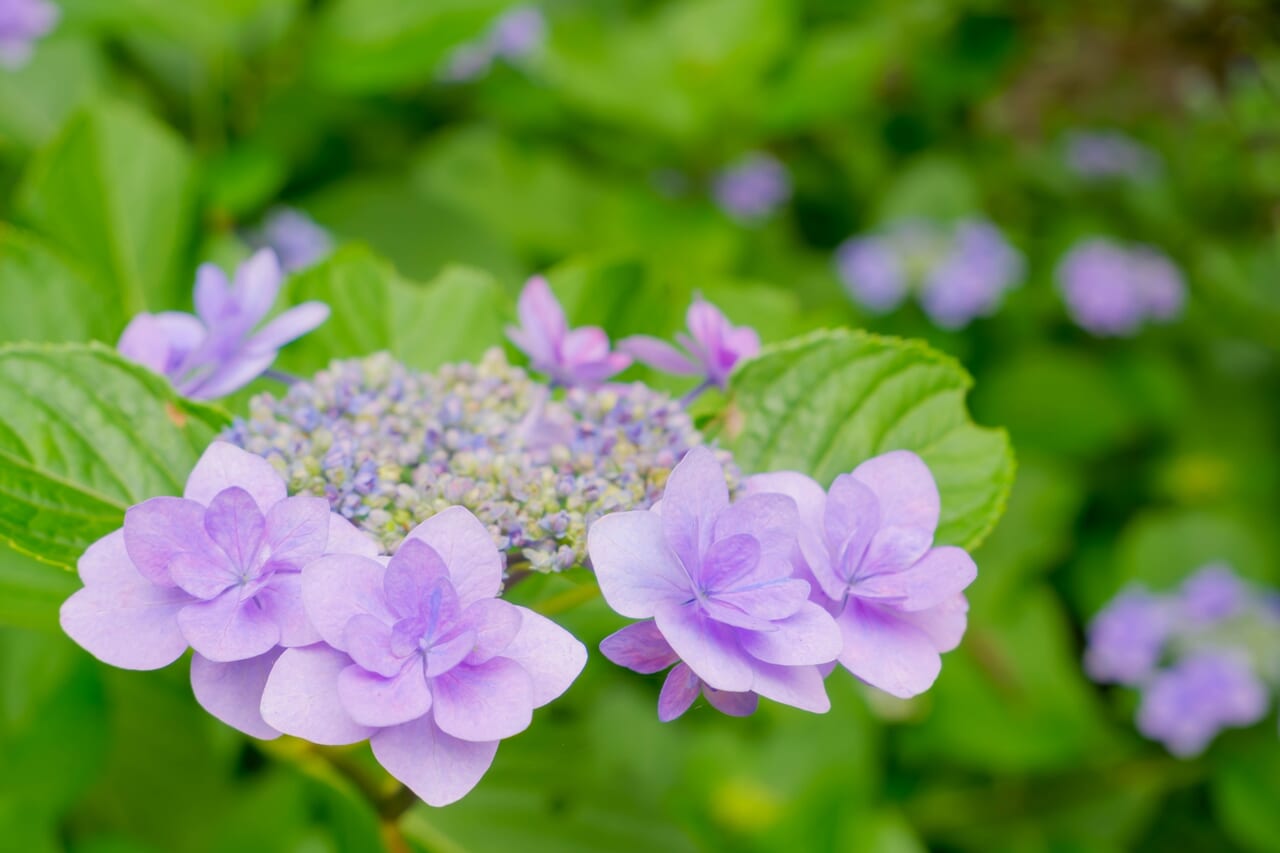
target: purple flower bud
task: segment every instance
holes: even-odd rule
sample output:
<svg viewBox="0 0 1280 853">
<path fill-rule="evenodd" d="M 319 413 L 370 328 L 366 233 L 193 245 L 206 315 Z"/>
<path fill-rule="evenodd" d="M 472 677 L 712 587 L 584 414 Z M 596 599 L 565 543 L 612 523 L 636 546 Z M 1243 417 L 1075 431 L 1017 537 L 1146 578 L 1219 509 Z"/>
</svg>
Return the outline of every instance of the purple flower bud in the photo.
<svg viewBox="0 0 1280 853">
<path fill-rule="evenodd" d="M 0 0 L 0 66 L 12 69 L 21 68 L 30 59 L 35 41 L 49 33 L 55 25 L 60 15 L 58 8 L 45 0 Z"/>
<path fill-rule="evenodd" d="M 559 385 L 596 387 L 630 365 L 632 357 L 620 352 L 611 352 L 607 334 L 598 327 L 569 328 L 562 309 L 544 278 L 538 276 L 528 280 L 517 304 L 521 326 L 507 328 L 508 338 L 529 357 L 533 369 L 545 374 Z"/>
<path fill-rule="evenodd" d="M 687 312 L 688 334 L 680 333 L 675 337 L 684 349 L 683 353 L 665 342 L 649 336 L 632 336 L 620 342 L 619 349 L 651 367 L 677 375 L 702 376 L 705 382 L 723 389 L 727 386 L 727 379 L 739 361 L 756 356 L 760 349 L 759 335 L 751 327 L 734 327 L 719 309 L 697 296 Z"/>
<path fill-rule="evenodd" d="M 792 190 L 788 171 L 781 161 L 768 154 L 757 152 L 720 171 L 713 180 L 712 193 L 716 202 L 724 212 L 734 219 L 746 223 L 756 222 L 768 218 L 790 199 Z"/>
<path fill-rule="evenodd" d="M 1137 685 L 1146 680 L 1155 670 L 1159 663 L 1173 626 L 1174 613 L 1163 599 L 1139 588 L 1121 593 L 1096 615 L 1089 627 L 1085 664 L 1086 672 L 1096 681 Z"/>
<path fill-rule="evenodd" d="M 284 271 L 291 272 L 304 269 L 322 260 L 332 251 L 333 243 L 329 233 L 302 211 L 286 207 L 273 209 L 268 215 L 259 236 L 260 243 L 275 252 Z"/>
<path fill-rule="evenodd" d="M 1265 715 L 1269 702 L 1266 690 L 1244 657 L 1225 651 L 1207 650 L 1188 657 L 1154 677 L 1144 691 L 1137 717 L 1138 728 L 1148 737 L 1162 741 L 1173 754 L 1187 758 L 1201 753 L 1222 728 L 1252 725 Z"/>
</svg>

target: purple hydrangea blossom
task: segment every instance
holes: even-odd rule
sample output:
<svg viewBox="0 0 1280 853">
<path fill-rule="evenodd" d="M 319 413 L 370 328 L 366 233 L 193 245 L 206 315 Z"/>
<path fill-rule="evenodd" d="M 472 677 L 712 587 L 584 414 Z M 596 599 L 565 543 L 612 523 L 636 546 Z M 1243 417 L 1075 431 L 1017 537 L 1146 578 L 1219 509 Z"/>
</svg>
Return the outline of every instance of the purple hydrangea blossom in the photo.
<svg viewBox="0 0 1280 853">
<path fill-rule="evenodd" d="M 906 267 L 897 251 L 893 240 L 885 236 L 870 235 L 848 239 L 837 248 L 836 263 L 839 276 L 854 299 L 863 307 L 876 314 L 885 314 L 898 308 L 909 296 L 909 281 Z"/>
<path fill-rule="evenodd" d="M 281 647 L 305 646 L 321 639 L 302 611 L 301 569 L 324 553 L 349 552 L 374 556 L 378 550 L 318 497 L 287 497 L 285 483 L 267 461 L 224 442 L 215 442 L 202 456 L 189 477 L 182 498 L 157 496 L 127 510 L 123 527 L 91 545 L 77 565 L 85 585 L 62 605 L 60 619 L 64 631 L 101 661 L 126 669 L 156 669 L 172 663 L 189 647 L 195 651 L 190 675 L 197 699 L 214 716 L 250 735 L 266 739 L 278 735 L 258 714 L 258 698 Z"/>
<path fill-rule="evenodd" d="M 687 312 L 688 334 L 678 333 L 676 337 L 684 352 L 659 339 L 649 336 L 632 336 L 620 342 L 619 349 L 651 367 L 677 375 L 700 376 L 706 385 L 725 388 L 729 376 L 739 361 L 753 357 L 760 352 L 760 339 L 755 330 L 745 326 L 734 327 L 719 308 L 697 296 Z"/>
<path fill-rule="evenodd" d="M 270 211 L 263 224 L 258 238 L 261 244 L 275 252 L 284 271 L 294 272 L 311 266 L 328 256 L 333 248 L 333 241 L 329 233 L 304 212 L 293 208 L 281 207 Z"/>
<path fill-rule="evenodd" d="M 1140 589 L 1130 589 L 1113 599 L 1091 622 L 1088 631 L 1088 644 L 1085 660 L 1086 671 L 1094 680 L 1132 685 L 1141 684 L 1151 676 L 1159 664 L 1167 641 L 1174 626 L 1175 612 L 1164 599 Z"/>
<path fill-rule="evenodd" d="M 508 338 L 528 356 L 533 369 L 548 376 L 554 383 L 564 386 L 596 387 L 630 365 L 631 357 L 623 353 L 611 351 L 608 335 L 600 327 L 583 327 L 569 330 L 564 312 L 546 280 L 539 275 L 526 282 L 518 302 L 518 315 L 521 326 L 507 328 Z"/>
<path fill-rule="evenodd" d="M 1065 137 L 1065 158 L 1068 168 L 1080 177 L 1092 180 L 1107 180 L 1119 178 L 1149 179 L 1160 170 L 1160 158 L 1153 151 L 1127 135 L 1116 131 L 1073 131 Z"/>
<path fill-rule="evenodd" d="M 756 475 L 747 480 L 748 494 L 781 493 L 792 497 L 799 509 L 798 547 L 807 576 L 811 578 L 812 598 L 834 616 L 843 637 L 838 662 L 860 679 L 897 697 L 909 698 L 930 688 L 941 670 L 940 654 L 957 647 L 966 629 L 968 605 L 962 591 L 977 577 L 976 564 L 962 548 L 932 545 L 940 514 L 940 497 L 933 477 L 924 461 L 909 451 L 893 451 L 867 460 L 848 474 L 838 476 L 827 493 L 811 478 L 793 471 Z"/>
<path fill-rule="evenodd" d="M 12 69 L 20 68 L 28 62 L 33 52 L 35 41 L 48 34 L 54 27 L 60 15 L 59 8 L 45 0 L 0 0 L 0 66 Z"/>
<path fill-rule="evenodd" d="M 998 229 L 989 223 L 980 221 L 963 221 L 955 227 L 949 252 L 926 276 L 920 292 L 921 305 L 933 321 L 943 328 L 962 328 L 976 318 L 992 314 L 1002 303 L 1004 292 L 1021 281 L 1025 269 L 1022 255 L 1010 245 Z"/>
<path fill-rule="evenodd" d="M 659 506 L 653 510 L 616 513 L 599 519 L 588 532 L 588 550 L 604 599 L 620 615 L 646 621 L 623 629 L 602 643 L 602 651 L 616 663 L 641 672 L 654 672 L 678 658 L 688 668 L 670 675 L 659 714 L 666 720 L 679 715 L 705 687 L 710 700 L 734 713 L 749 713 L 753 700 L 741 695 L 722 697 L 716 694 L 756 694 L 809 711 L 824 712 L 830 708 L 820 666 L 834 660 L 840 648 L 840 634 L 827 612 L 809 600 L 810 584 L 794 576 L 796 503 L 783 494 L 756 494 L 731 503 L 723 469 L 709 449 L 695 448 L 672 471 Z"/>
<path fill-rule="evenodd" d="M 193 399 L 216 399 L 234 392 L 265 372 L 274 362 L 281 347 L 321 325 L 329 316 L 329 306 L 319 302 L 308 302 L 287 310 L 256 331 L 275 303 L 282 281 L 282 272 L 273 251 L 261 249 L 237 270 L 233 284 L 216 264 L 203 264 L 198 271 L 195 290 L 196 315 L 174 312 L 136 315 L 124 331 L 117 347 L 122 355 L 168 377 L 180 393 Z"/>
<path fill-rule="evenodd" d="M 1200 569 L 1183 582 L 1179 591 L 1177 606 L 1179 613 L 1195 623 L 1210 624 L 1229 619 L 1241 613 L 1247 606 L 1251 597 L 1248 585 L 1225 564 L 1211 564 Z"/>
<path fill-rule="evenodd" d="M 322 558 L 308 565 L 301 582 L 305 611 L 324 643 L 285 651 L 269 675 L 262 701 L 262 715 L 275 728 L 320 744 L 339 745 L 369 739 L 376 758 L 385 768 L 431 806 L 451 803 L 471 790 L 490 766 L 500 741 L 526 729 L 534 710 L 564 693 L 586 664 L 586 648 L 563 629 L 538 614 L 497 598 L 502 584 L 502 560 L 484 525 L 465 509 L 454 506 L 417 526 L 386 565 L 367 556 L 342 555 Z"/>
<path fill-rule="evenodd" d="M 441 75 L 446 81 L 465 82 L 476 80 L 488 73 L 498 59 L 517 64 L 540 52 L 546 40 L 547 32 L 546 18 L 538 8 L 530 6 L 517 6 L 508 10 L 494 20 L 486 32 L 478 38 L 455 48 L 447 58 Z"/>
<path fill-rule="evenodd" d="M 739 222 L 752 223 L 767 219 L 788 202 L 792 193 L 790 176 L 784 164 L 772 155 L 756 151 L 720 171 L 713 179 L 712 194 L 718 206 L 728 215 Z"/>
<path fill-rule="evenodd" d="M 1259 721 L 1267 713 L 1269 698 L 1265 686 L 1255 674 L 1246 657 L 1220 650 L 1206 650 L 1191 655 L 1156 675 L 1146 687 L 1137 714 L 1137 726 L 1147 737 L 1162 741 L 1172 754 L 1182 757 L 1191 757 L 1200 754 L 1223 728 L 1249 726 Z"/>
<path fill-rule="evenodd" d="M 1176 266 L 1164 255 L 1149 246 L 1126 246 L 1105 238 L 1093 238 L 1077 244 L 1060 261 L 1056 274 L 1069 314 L 1078 325 L 1096 336 L 1128 336 L 1137 332 L 1147 320 L 1166 321 L 1176 318 L 1181 312 L 1186 298 L 1186 285 Z"/>
</svg>

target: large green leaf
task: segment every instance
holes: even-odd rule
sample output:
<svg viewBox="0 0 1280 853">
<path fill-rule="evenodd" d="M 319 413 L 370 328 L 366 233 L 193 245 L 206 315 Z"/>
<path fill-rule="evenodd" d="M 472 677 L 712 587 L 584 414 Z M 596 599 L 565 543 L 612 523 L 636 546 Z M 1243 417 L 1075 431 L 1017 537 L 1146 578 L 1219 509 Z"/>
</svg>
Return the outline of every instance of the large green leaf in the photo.
<svg viewBox="0 0 1280 853">
<path fill-rule="evenodd" d="M 228 418 L 218 410 L 184 400 L 161 378 L 100 345 L 47 345 L 19 344 L 0 347 L 0 536 L 15 547 L 51 563 L 71 567 L 89 544 L 120 525 L 126 508 L 152 496 L 180 494 L 189 470 Z"/>
<path fill-rule="evenodd" d="M 786 469 L 801 470 L 825 484 L 870 457 L 899 448 L 917 452 L 931 468 L 942 497 L 942 514 L 936 540 L 971 548 L 980 543 L 1002 514 L 1013 479 L 1014 460 L 1006 432 L 974 425 L 963 400 L 973 380 L 956 361 L 919 343 L 844 330 L 819 332 L 769 349 L 734 373 L 730 386 L 731 401 L 724 428 L 738 462 L 748 473 Z"/>
<path fill-rule="evenodd" d="M 78 114 L 31 164 L 18 191 L 17 209 L 22 218 L 116 288 L 118 298 L 128 313 L 172 307 L 177 300 L 178 280 L 186 265 L 182 262 L 189 246 L 194 207 L 193 164 L 185 145 L 173 132 L 149 116 L 129 106 L 104 101 Z"/>
<path fill-rule="evenodd" d="M 0 225 L 0 303 L 6 307 L 0 314 L 0 342 L 25 341 L 56 342 L 95 339 L 106 342 L 116 340 L 126 319 L 119 301 L 85 271 L 79 269 L 41 239 L 8 226 Z"/>
</svg>

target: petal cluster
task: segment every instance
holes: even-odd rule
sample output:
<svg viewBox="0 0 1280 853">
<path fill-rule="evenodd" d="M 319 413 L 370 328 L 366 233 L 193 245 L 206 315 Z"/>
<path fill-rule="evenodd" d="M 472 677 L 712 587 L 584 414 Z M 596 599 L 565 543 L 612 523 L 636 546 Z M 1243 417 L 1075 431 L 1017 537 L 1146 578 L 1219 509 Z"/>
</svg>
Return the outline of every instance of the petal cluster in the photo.
<svg viewBox="0 0 1280 853">
<path fill-rule="evenodd" d="M 529 357 L 532 369 L 547 376 L 555 384 L 568 387 L 578 386 L 596 387 L 631 365 L 630 355 L 612 351 L 607 334 L 599 327 L 569 328 L 563 311 L 545 279 L 539 276 L 530 279 L 523 288 L 518 303 L 520 325 L 507 328 L 508 338 Z"/>
<path fill-rule="evenodd" d="M 699 376 L 706 385 L 725 388 L 729 376 L 739 361 L 753 357 L 760 352 L 760 338 L 753 328 L 742 326 L 733 326 L 720 309 L 698 296 L 686 313 L 688 333 L 678 333 L 676 337 L 684 352 L 661 340 L 650 336 L 633 336 L 620 341 L 619 348 L 637 360 L 656 369 L 676 375 Z"/>
<path fill-rule="evenodd" d="M 1150 246 L 1121 244 L 1105 238 L 1093 238 L 1077 244 L 1061 260 L 1056 270 L 1057 281 L 1070 316 L 1082 328 L 1098 337 L 1133 336 L 1146 322 L 1166 322 L 1180 315 L 1186 299 L 1186 285 L 1180 271 L 1167 256 Z"/>
</svg>

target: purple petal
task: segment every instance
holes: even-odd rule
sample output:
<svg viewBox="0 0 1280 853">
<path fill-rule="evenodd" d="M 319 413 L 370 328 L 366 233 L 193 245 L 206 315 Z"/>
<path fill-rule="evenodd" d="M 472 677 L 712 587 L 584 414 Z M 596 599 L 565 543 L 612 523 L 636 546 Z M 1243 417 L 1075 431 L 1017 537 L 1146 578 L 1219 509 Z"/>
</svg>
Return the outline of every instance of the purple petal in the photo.
<svg viewBox="0 0 1280 853">
<path fill-rule="evenodd" d="M 243 660 L 264 654 L 280 642 L 281 628 L 251 599 L 241 601 L 238 589 L 233 588 L 211 600 L 195 602 L 187 605 L 178 613 L 178 624 L 188 643 L 199 653 L 216 662 L 225 662 Z"/>
<path fill-rule="evenodd" d="M 355 527 L 351 522 L 339 515 L 331 512 L 328 517 L 328 537 L 325 552 L 329 554 L 345 554 L 363 556 L 371 559 L 380 556 L 380 547 L 375 540 Z"/>
<path fill-rule="evenodd" d="M 610 354 L 610 343 L 607 333 L 599 327 L 589 326 L 574 329 L 566 334 L 561 342 L 560 355 L 564 366 L 571 368 L 602 363 Z"/>
<path fill-rule="evenodd" d="M 271 671 L 262 697 L 261 710 L 264 720 L 279 731 L 322 745 L 345 745 L 364 740 L 374 733 L 375 729 L 357 724 L 344 708 L 338 693 L 338 677 L 352 663 L 346 655 L 322 644 L 286 650 Z"/>
<path fill-rule="evenodd" d="M 431 546 L 443 559 L 447 566 L 460 603 L 464 608 L 477 600 L 496 597 L 501 589 L 503 568 L 502 559 L 486 527 L 470 512 L 459 505 L 445 509 L 418 525 L 407 535 L 407 539 L 417 539 Z"/>
<path fill-rule="evenodd" d="M 520 631 L 502 653 L 502 657 L 515 661 L 529 676 L 532 682 L 532 696 L 534 707 L 540 707 L 562 695 L 583 670 L 587 660 L 587 648 L 565 629 L 549 619 L 526 608 L 518 607 L 521 617 Z"/>
<path fill-rule="evenodd" d="M 231 292 L 237 312 L 246 320 L 249 327 L 256 325 L 268 313 L 275 302 L 283 279 L 283 274 L 275 253 L 269 249 L 261 249 L 240 265 L 235 274 Z"/>
<path fill-rule="evenodd" d="M 729 505 L 729 496 L 723 469 L 712 451 L 704 447 L 695 447 L 674 467 L 668 479 L 663 496 L 662 520 L 666 541 L 687 568 L 691 570 L 700 565 L 702 556 L 711 545 L 716 516 Z"/>
<path fill-rule="evenodd" d="M 846 584 L 835 572 L 827 542 L 824 522 L 828 495 L 817 482 L 800 473 L 783 471 L 757 475 L 748 478 L 745 484 L 746 495 L 777 493 L 793 498 L 799 511 L 799 523 L 796 529 L 797 542 L 804 564 L 827 597 L 837 600 L 843 596 Z"/>
<path fill-rule="evenodd" d="M 949 652 L 958 646 L 962 639 L 966 629 L 969 606 L 966 597 L 962 594 L 958 594 L 930 609 L 900 613 L 899 618 L 913 625 L 925 633 L 930 639 L 939 653 Z"/>
<path fill-rule="evenodd" d="M 827 498 L 823 519 L 823 533 L 831 568 L 829 577 L 815 571 L 829 599 L 839 600 L 867 555 L 867 550 L 881 523 L 880 506 L 875 494 L 865 485 L 851 475 L 840 475 L 834 481 Z"/>
<path fill-rule="evenodd" d="M 437 607 L 444 606 L 446 611 L 439 617 L 451 621 L 456 620 L 460 607 L 449 579 L 449 570 L 441 556 L 432 547 L 418 539 L 406 539 L 389 561 L 384 581 L 387 602 L 392 612 L 401 617 L 417 616 L 433 594 L 439 595 Z"/>
<path fill-rule="evenodd" d="M 198 702 L 207 712 L 224 723 L 252 737 L 268 740 L 278 737 L 280 732 L 268 725 L 262 718 L 261 703 L 266 684 L 273 667 L 283 650 L 276 649 L 257 657 L 246 660 L 222 663 L 211 661 L 198 654 L 193 655 L 190 674 L 193 691 Z"/>
<path fill-rule="evenodd" d="M 117 346 L 118 351 L 125 357 L 171 379 L 176 378 L 186 355 L 196 349 L 206 336 L 207 330 L 195 317 L 178 312 L 164 312 L 159 314 L 140 313 L 134 317 L 123 332 Z"/>
<path fill-rule="evenodd" d="M 327 549 L 331 526 L 329 505 L 327 499 L 320 497 L 294 496 L 281 501 L 270 508 L 265 517 L 265 542 L 270 550 L 270 562 L 278 568 L 284 564 L 300 571 L 307 563 L 320 557 Z"/>
<path fill-rule="evenodd" d="M 698 607 L 671 602 L 663 602 L 655 608 L 655 624 L 678 655 L 701 679 L 717 689 L 738 692 L 750 690 L 752 682 L 752 659 L 741 649 L 734 629 L 717 623 L 706 617 Z"/>
<path fill-rule="evenodd" d="M 567 332 L 567 324 L 563 311 L 545 278 L 536 275 L 527 281 L 518 300 L 518 315 L 528 348 L 522 346 L 535 364 L 548 365 L 554 362 L 561 343 Z"/>
<path fill-rule="evenodd" d="M 378 731 L 371 739 L 372 752 L 383 767 L 429 805 L 439 807 L 455 802 L 472 790 L 490 766 L 497 751 L 498 741 L 479 743 L 460 740 L 441 732 L 429 715 L 412 722 Z"/>
<path fill-rule="evenodd" d="M 934 683 L 942 667 L 939 654 L 929 635 L 912 624 L 883 609 L 850 598 L 845 610 L 837 619 L 843 636 L 844 648 L 839 658 L 840 663 L 854 675 L 871 685 L 900 698 L 909 698 L 925 691 Z"/>
<path fill-rule="evenodd" d="M 702 587 L 718 595 L 721 591 L 731 591 L 741 585 L 749 583 L 760 561 L 761 551 L 760 543 L 748 533 L 736 533 L 727 537 L 715 540 L 704 554 L 700 574 Z"/>
<path fill-rule="evenodd" d="M 831 662 L 839 656 L 843 645 L 842 635 L 834 620 L 821 606 L 807 601 L 796 613 L 787 618 L 773 623 L 775 630 L 767 632 L 742 631 L 738 636 L 745 651 L 757 659 L 768 663 L 789 666 L 816 665 Z"/>
<path fill-rule="evenodd" d="M 277 571 L 256 595 L 254 600 L 263 611 L 280 629 L 280 644 L 285 647 L 298 647 L 320 642 L 322 638 L 307 616 L 302 596 L 302 575 L 295 571 Z"/>
<path fill-rule="evenodd" d="M 631 357 L 622 352 L 606 352 L 597 360 L 579 361 L 560 371 L 558 376 L 565 384 L 595 387 L 617 374 L 631 365 L 632 361 Z"/>
<path fill-rule="evenodd" d="M 687 665 L 681 663 L 673 668 L 665 680 L 659 697 L 658 708 L 658 717 L 661 722 L 669 722 L 683 715 L 692 705 L 699 695 L 702 688 L 702 682 Z"/>
<path fill-rule="evenodd" d="M 60 608 L 60 625 L 71 638 L 97 658 L 111 665 L 127 669 L 144 670 L 158 669 L 173 662 L 185 651 L 187 644 L 178 627 L 177 613 L 192 600 L 184 591 L 173 587 L 158 587 L 137 572 L 126 550 L 122 531 L 116 531 L 92 544 L 80 559 L 78 569 L 87 586 L 73 594 Z"/>
<path fill-rule="evenodd" d="M 286 483 L 267 460 L 226 442 L 216 440 L 203 454 L 188 478 L 183 497 L 207 506 L 217 494 L 227 488 L 237 486 L 247 491 L 264 513 L 287 496 Z"/>
<path fill-rule="evenodd" d="M 897 599 L 895 607 L 908 611 L 918 611 L 932 608 L 954 597 L 976 579 L 977 567 L 967 552 L 958 547 L 948 546 L 933 549 L 913 565 L 900 572 L 879 574 L 857 581 L 853 588 L 853 594 L 863 597 Z"/>
<path fill-rule="evenodd" d="M 758 707 L 758 695 L 752 692 L 736 692 L 718 691 L 703 684 L 703 694 L 711 705 L 724 714 L 737 717 L 744 717 L 752 715 Z"/>
<path fill-rule="evenodd" d="M 521 631 L 523 617 L 521 608 L 499 599 L 482 599 L 471 604 L 463 614 L 463 622 L 475 635 L 474 646 L 465 659 L 468 664 L 480 664 L 504 652 Z"/>
<path fill-rule="evenodd" d="M 771 570 L 786 574 L 792 574 L 792 561 L 800 522 L 796 502 L 784 494 L 748 494 L 739 499 L 716 518 L 714 530 L 717 540 L 737 535 L 749 535 L 760 544 L 761 562 L 770 566 Z"/>
<path fill-rule="evenodd" d="M 809 598 L 811 588 L 806 581 L 788 578 L 777 578 L 770 580 L 760 580 L 754 583 L 723 592 L 718 591 L 706 602 L 709 609 L 726 605 L 748 616 L 753 620 L 770 622 L 788 617 L 797 612 Z M 736 622 L 717 611 L 715 619 L 753 630 L 763 630 L 751 621 Z"/>
<path fill-rule="evenodd" d="M 659 339 L 649 336 L 639 335 L 626 338 L 618 342 L 618 349 L 638 361 L 658 370 L 675 375 L 700 375 L 703 370 L 673 346 Z"/>
<path fill-rule="evenodd" d="M 813 713 L 825 713 L 831 709 L 821 670 L 816 666 L 779 666 L 767 664 L 758 664 L 756 670 L 752 690 L 760 696 Z"/>
<path fill-rule="evenodd" d="M 225 557 L 218 551 L 211 554 L 191 553 L 177 555 L 169 564 L 169 573 L 175 583 L 183 590 L 196 598 L 203 600 L 210 600 L 217 597 L 231 587 L 239 582 L 240 576 L 226 561 Z"/>
<path fill-rule="evenodd" d="M 220 320 L 230 307 L 231 293 L 229 283 L 223 270 L 214 263 L 204 263 L 197 269 L 194 299 L 197 313 L 206 326 L 213 326 Z"/>
<path fill-rule="evenodd" d="M 658 513 L 647 511 L 632 511 L 606 515 L 592 524 L 588 531 L 588 551 L 601 592 L 609 606 L 621 615 L 633 618 L 648 618 L 653 616 L 655 607 L 661 602 L 687 600 L 692 590 L 692 582 L 666 543 L 663 520 Z"/>
<path fill-rule="evenodd" d="M 407 723 L 425 715 L 431 708 L 432 698 L 421 666 L 410 664 L 389 679 L 367 671 L 357 665 L 349 666 L 341 672 L 338 678 L 338 693 L 344 708 L 358 724 L 381 728 Z"/>
<path fill-rule="evenodd" d="M 282 313 L 268 323 L 252 336 L 246 344 L 244 350 L 246 354 L 260 355 L 271 353 L 273 357 L 280 348 L 310 332 L 324 323 L 330 315 L 329 305 L 319 302 L 305 302 Z"/>
<path fill-rule="evenodd" d="M 910 451 L 893 451 L 870 459 L 855 468 L 852 475 L 874 492 L 879 503 L 882 528 L 897 527 L 912 530 L 931 541 L 938 525 L 940 500 L 936 484 L 928 467 L 920 457 Z"/>
<path fill-rule="evenodd" d="M 384 590 L 385 567 L 368 557 L 344 554 L 324 556 L 306 566 L 302 573 L 302 598 L 307 616 L 325 642 L 339 651 L 346 651 L 344 631 L 349 621 L 357 615 L 367 614 L 389 625 L 397 621 L 387 606 Z"/>
<path fill-rule="evenodd" d="M 250 352 L 245 351 L 218 363 L 212 374 L 188 384 L 179 389 L 185 396 L 199 400 L 212 400 L 226 396 L 238 390 L 260 376 L 270 367 L 278 355 L 277 351 L 266 351 Z"/>
<path fill-rule="evenodd" d="M 194 554 L 203 558 L 214 558 L 217 548 L 204 530 L 205 507 L 193 501 L 170 497 L 158 497 L 150 499 L 127 510 L 123 528 L 125 548 L 131 561 L 139 573 L 157 586 L 173 586 L 175 582 L 171 576 L 170 567 L 174 560 L 183 554 Z"/>
<path fill-rule="evenodd" d="M 209 536 L 230 559 L 232 564 L 240 574 L 252 567 L 265 531 L 265 517 L 247 491 L 238 487 L 232 487 L 217 494 L 211 502 L 205 515 L 204 526 Z"/>
<path fill-rule="evenodd" d="M 362 668 L 378 675 L 388 678 L 395 676 L 405 667 L 405 656 L 396 654 L 392 647 L 393 628 L 384 622 L 366 613 L 354 615 L 347 623 L 344 632 L 344 646 L 349 656 Z"/>
<path fill-rule="evenodd" d="M 445 732 L 460 739 L 475 742 L 493 741 L 512 736 L 526 729 L 532 720 L 533 700 L 533 687 L 530 675 L 514 660 L 499 657 L 477 666 L 460 666 L 430 682 L 435 723 Z"/>
<path fill-rule="evenodd" d="M 650 674 L 665 670 L 680 660 L 652 620 L 630 624 L 601 641 L 599 650 L 611 662 L 641 674 Z"/>
<path fill-rule="evenodd" d="M 441 676 L 455 668 L 467 658 L 476 646 L 476 632 L 466 629 L 452 637 L 432 645 L 425 661 L 425 671 L 428 678 Z"/>
</svg>

